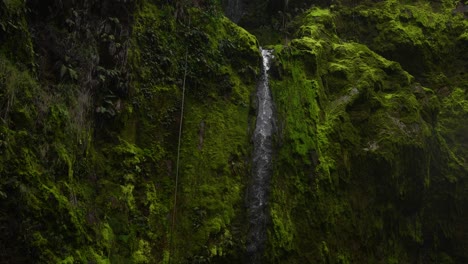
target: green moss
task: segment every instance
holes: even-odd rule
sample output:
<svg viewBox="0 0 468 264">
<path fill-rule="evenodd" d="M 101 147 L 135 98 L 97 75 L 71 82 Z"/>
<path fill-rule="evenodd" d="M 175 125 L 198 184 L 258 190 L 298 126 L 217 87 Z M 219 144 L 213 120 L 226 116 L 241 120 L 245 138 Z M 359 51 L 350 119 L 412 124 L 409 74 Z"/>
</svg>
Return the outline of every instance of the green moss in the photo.
<svg viewBox="0 0 468 264">
<path fill-rule="evenodd" d="M 454 158 L 460 165 L 467 164 L 466 158 L 466 138 L 467 126 L 459 120 L 463 120 L 467 117 L 468 109 L 468 100 L 465 90 L 456 87 L 451 94 L 442 101 L 442 106 L 438 130 L 442 134 L 448 145 L 450 151 L 453 152 Z"/>
<path fill-rule="evenodd" d="M 158 245 L 157 261 L 167 262 L 169 257 L 174 261 L 183 263 L 207 259 L 240 257 L 238 248 L 242 246 L 242 237 L 238 231 L 233 231 L 232 224 L 242 228 L 240 223 L 244 182 L 247 176 L 248 137 L 249 111 L 248 106 L 258 70 L 259 52 L 256 39 L 251 35 L 222 16 L 208 16 L 204 11 L 197 9 L 188 9 L 186 15 L 190 17 L 190 25 L 178 24 L 171 15 L 174 10 L 167 6 L 160 8 L 143 1 L 137 16 L 134 31 L 134 48 L 131 61 L 136 73 L 134 85 L 136 102 L 134 110 L 136 134 L 128 138 L 135 137 L 135 146 L 160 146 L 154 150 L 161 153 L 153 158 L 157 165 L 157 188 L 147 182 L 145 205 L 149 207 L 148 224 L 153 236 L 146 241 Z M 176 229 L 171 233 L 167 215 L 172 213 L 172 201 L 176 163 L 179 122 L 183 122 L 179 183 L 179 193 L 177 205 Z M 180 120 L 180 101 L 186 62 L 187 68 L 184 120 Z M 174 250 L 170 248 L 168 242 L 173 235 Z M 127 175 L 125 179 L 140 178 L 137 173 L 131 177 Z M 125 152 L 132 148 L 122 147 Z M 142 174 L 147 171 L 142 167 Z M 141 256 L 147 254 L 142 250 Z"/>
<path fill-rule="evenodd" d="M 222 101 L 218 102 L 212 102 L 208 105 L 200 104 L 190 100 L 187 105 L 185 118 L 181 162 L 181 202 L 182 206 L 179 214 L 190 216 L 180 223 L 179 229 L 180 234 L 179 247 L 184 246 L 178 253 L 190 257 L 190 250 L 194 250 L 196 254 L 205 254 L 198 245 L 207 245 L 211 248 L 216 247 L 218 251 L 223 248 L 224 241 L 231 238 L 223 235 L 231 230 L 231 226 L 238 216 L 242 207 L 243 185 L 247 176 L 247 164 L 245 159 L 248 154 L 247 144 L 248 140 L 246 127 L 248 123 L 248 108 L 231 104 Z M 242 243 L 241 237 L 234 237 L 236 243 Z M 181 243 L 182 238 L 188 240 L 190 244 Z M 209 241 L 215 236 L 215 241 Z M 228 249 L 223 249 L 228 253 Z"/>
<path fill-rule="evenodd" d="M 133 253 L 132 258 L 132 262 L 135 263 L 150 263 L 150 259 L 148 257 L 151 253 L 151 249 L 149 244 L 148 242 L 143 240 L 139 240 L 137 250 Z"/>
<path fill-rule="evenodd" d="M 247 230 L 243 197 L 249 176 L 252 97 L 261 59 L 255 37 L 217 13 L 198 8 L 141 1 L 136 4 L 128 57 L 128 70 L 111 70 L 95 66 L 100 79 L 119 73 L 132 75 L 128 95 L 116 97 L 112 85 L 100 83 L 94 96 L 85 85 L 77 85 L 83 76 L 74 73 L 77 69 L 61 66 L 65 83 L 60 83 L 48 72 L 41 72 L 39 81 L 30 68 L 34 68 L 34 54 L 24 1 L 10 0 L 0 3 L 0 105 L 0 223 L 3 232 L 2 254 L 22 258 L 17 261 L 48 263 L 240 263 L 244 254 L 245 235 Z M 287 46 L 273 45 L 276 60 L 271 70 L 271 85 L 277 108 L 277 148 L 270 203 L 271 224 L 265 262 L 278 263 L 463 263 L 466 258 L 466 148 L 468 131 L 463 120 L 467 119 L 466 70 L 466 19 L 452 11 L 454 0 L 428 4 L 418 1 L 363 1 L 351 9 L 339 3 L 331 9 L 312 8 L 290 25 L 296 33 Z M 177 207 L 173 209 L 179 124 L 183 125 Z M 82 52 L 103 59 L 106 55 L 85 43 Z M 184 118 L 180 119 L 182 88 L 185 82 Z M 176 215 L 175 229 L 170 231 L 173 211 Z M 53 31 L 61 31 L 60 25 L 46 24 Z M 266 36 L 279 41 L 279 32 Z"/>
<path fill-rule="evenodd" d="M 276 47 L 276 64 L 272 71 L 276 79 L 270 80 L 279 118 L 278 154 L 272 186 L 271 209 L 272 221 L 267 258 L 270 262 L 293 263 L 347 263 L 376 261 L 385 257 L 391 262 L 409 262 L 418 258 L 417 254 L 406 249 L 415 245 L 421 245 L 432 239 L 426 235 L 434 221 L 427 219 L 428 208 L 433 208 L 431 203 L 423 204 L 424 188 L 435 190 L 428 182 L 440 178 L 439 174 L 433 172 L 433 151 L 442 150 L 442 156 L 448 158 L 442 143 L 437 145 L 427 144 L 437 137 L 432 126 L 438 102 L 431 89 L 423 88 L 397 63 L 381 57 L 362 44 L 341 41 L 334 31 L 335 16 L 325 10 L 314 9 L 302 17 L 296 36 L 287 47 Z M 400 29 L 409 34 L 406 39 L 423 39 L 421 27 L 414 25 L 406 25 Z M 382 239 L 393 241 L 389 243 L 381 243 Z M 388 40 L 388 45 L 396 43 Z"/>
<path fill-rule="evenodd" d="M 437 7 L 432 3 L 421 1 L 404 2 L 398 1 L 384 1 L 373 5 L 362 4 L 351 8 L 346 7 L 337 9 L 337 30 L 340 36 L 365 43 L 373 50 L 389 59 L 397 61 L 409 72 L 425 85 L 429 85 L 427 78 L 431 75 L 443 72 L 454 77 L 459 73 L 459 67 L 453 63 L 461 56 L 463 48 L 457 48 L 457 39 L 466 29 L 466 22 L 462 17 L 453 12 L 457 2 L 445 1 L 441 7 Z M 457 78 L 450 79 L 457 82 Z"/>
<path fill-rule="evenodd" d="M 23 64 L 31 68 L 34 64 L 34 52 L 31 37 L 26 20 L 26 8 L 25 1 L 17 0 L 5 0 L 0 3 L 1 10 L 0 13 L 0 33 L 2 33 L 2 42 L 0 45 L 0 54 L 14 61 L 19 65 Z"/>
</svg>

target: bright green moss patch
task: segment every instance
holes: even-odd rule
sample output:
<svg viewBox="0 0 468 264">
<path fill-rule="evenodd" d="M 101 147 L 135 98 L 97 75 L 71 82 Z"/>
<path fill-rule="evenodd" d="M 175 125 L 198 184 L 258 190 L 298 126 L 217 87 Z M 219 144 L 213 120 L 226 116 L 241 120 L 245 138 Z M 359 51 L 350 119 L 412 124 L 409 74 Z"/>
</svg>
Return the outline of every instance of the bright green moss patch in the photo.
<svg viewBox="0 0 468 264">
<path fill-rule="evenodd" d="M 364 43 L 372 49 L 387 58 L 399 62 L 405 70 L 411 73 L 422 83 L 429 86 L 428 78 L 441 72 L 451 76 L 453 81 L 457 81 L 456 75 L 460 73 L 460 67 L 457 60 L 462 57 L 465 49 L 458 45 L 459 38 L 467 28 L 467 23 L 463 16 L 454 11 L 457 5 L 456 1 L 447 1 L 440 6 L 436 3 L 421 1 L 382 1 L 372 5 L 363 4 L 351 7 L 340 7 L 336 9 L 337 16 L 336 20 L 338 35 Z"/>
</svg>

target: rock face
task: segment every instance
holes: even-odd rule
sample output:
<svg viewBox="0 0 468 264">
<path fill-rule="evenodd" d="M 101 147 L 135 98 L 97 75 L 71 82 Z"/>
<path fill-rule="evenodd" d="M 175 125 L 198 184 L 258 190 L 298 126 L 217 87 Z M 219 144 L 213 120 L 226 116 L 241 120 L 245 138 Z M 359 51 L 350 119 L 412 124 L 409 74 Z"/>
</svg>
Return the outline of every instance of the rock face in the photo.
<svg viewBox="0 0 468 264">
<path fill-rule="evenodd" d="M 454 77 L 449 97 L 438 92 L 438 84 L 428 76 L 454 74 L 455 68 L 443 68 L 430 62 L 424 62 L 433 72 L 420 72 L 419 64 L 405 64 L 411 58 L 398 55 L 399 49 L 395 47 L 393 58 L 401 60 L 401 64 L 384 58 L 362 44 L 341 39 L 339 35 L 359 37 L 341 26 L 346 24 L 341 16 L 354 12 L 343 7 L 335 12 L 317 8 L 307 11 L 288 47 L 277 46 L 276 80 L 272 80 L 272 88 L 279 114 L 279 127 L 283 128 L 278 140 L 279 156 L 274 172 L 271 199 L 272 226 L 270 255 L 272 261 L 284 261 L 288 263 L 362 263 L 399 262 L 410 263 L 465 262 L 467 257 L 458 243 L 465 245 L 467 234 L 459 224 L 466 219 L 465 210 L 466 188 L 462 187 L 467 170 L 462 151 L 455 154 L 455 148 L 448 145 L 451 132 L 445 133 L 446 114 L 442 114 L 448 106 L 452 96 L 464 101 L 466 81 Z M 385 3 L 366 6 L 360 6 L 353 10 L 368 14 L 368 21 L 376 19 L 371 13 L 375 10 L 377 18 L 387 11 Z M 404 27 L 411 27 L 411 20 L 391 28 L 397 21 L 393 20 L 387 25 L 373 24 L 368 26 L 404 32 Z M 373 39 L 365 39 L 371 47 L 386 31 L 376 31 Z M 455 26 L 452 40 L 455 46 L 463 31 Z M 451 18 L 454 25 L 466 26 L 466 22 L 459 16 Z M 441 223 L 446 222 L 450 216 L 457 231 Z M 422 45 L 420 52 L 432 53 L 431 47 Z M 413 7 L 403 6 L 391 11 L 396 13 Z M 467 144 L 463 135 L 458 139 L 459 144 Z M 418 50 L 418 46 L 408 43 L 408 49 Z M 465 111 L 465 106 L 457 106 L 456 112 Z M 397 44 L 389 40 L 388 47 Z M 445 241 L 443 246 L 435 241 Z M 454 65 L 461 62 L 452 59 Z"/>
<path fill-rule="evenodd" d="M 0 176 L 0 227 L 2 231 L 0 242 L 0 263 L 122 263 L 199 262 L 205 259 L 227 259 L 238 264 L 245 240 L 244 185 L 249 169 L 250 151 L 248 131 L 251 93 L 255 90 L 256 76 L 260 69 L 261 57 L 254 37 L 225 18 L 216 6 L 200 1 L 189 7 L 179 1 L 173 4 L 140 1 L 50 1 L 36 7 L 33 2 L 5 1 L 0 3 L 1 20 L 0 87 Z M 177 210 L 172 209 L 176 166 L 181 170 Z M 180 164 L 176 164 L 178 129 L 182 121 L 183 127 Z M 181 93 L 184 78 L 186 82 L 185 118 L 180 121 Z M 171 219 L 175 211 L 175 229 L 171 230 Z"/>
<path fill-rule="evenodd" d="M 224 1 L 223 2 L 223 7 L 225 15 L 232 21 L 237 24 L 242 18 L 244 14 L 244 8 L 245 4 L 244 1 L 240 0 L 226 0 Z"/>
<path fill-rule="evenodd" d="M 256 38 L 224 17 L 215 1 L 93 1 L 27 1 L 13 0 L 0 2 L 0 231 L 0 263 L 243 263 L 249 226 L 246 204 L 252 161 L 255 106 L 255 85 L 261 73 L 261 57 Z M 249 1 L 230 16 L 234 21 L 242 13 L 239 24 L 249 29 L 274 52 L 270 83 L 277 119 L 268 214 L 270 220 L 265 232 L 263 263 L 468 263 L 468 182 L 468 103 L 467 99 L 468 77 L 468 25 L 464 1 Z M 180 120 L 181 94 L 184 83 L 186 87 L 185 114 Z M 176 161 L 180 122 L 183 126 L 179 165 Z M 175 172 L 179 170 L 179 185 L 175 187 Z M 174 188 L 179 188 L 174 209 Z"/>
</svg>

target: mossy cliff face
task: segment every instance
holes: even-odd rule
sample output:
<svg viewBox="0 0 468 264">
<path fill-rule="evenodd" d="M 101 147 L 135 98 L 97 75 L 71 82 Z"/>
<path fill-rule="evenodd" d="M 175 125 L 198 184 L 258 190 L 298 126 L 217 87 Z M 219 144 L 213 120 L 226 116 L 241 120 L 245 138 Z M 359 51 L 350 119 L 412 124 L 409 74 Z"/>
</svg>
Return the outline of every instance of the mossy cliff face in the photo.
<svg viewBox="0 0 468 264">
<path fill-rule="evenodd" d="M 0 160 L 0 196 L 1 202 L 0 227 L 2 231 L 0 260 L 11 263 L 167 263 L 170 256 L 173 263 L 217 260 L 234 262 L 240 258 L 244 235 L 243 200 L 250 150 L 248 138 L 250 94 L 254 89 L 260 58 L 255 38 L 225 18 L 214 5 L 207 2 L 190 5 L 180 2 L 173 6 L 166 3 L 151 3 L 144 1 L 115 3 L 108 1 L 48 2 L 41 6 L 23 2 L 6 1 L 2 4 L 0 78 L 1 89 Z M 170 228 L 173 213 L 178 131 L 183 121 L 178 197 L 174 231 Z M 186 87 L 184 118 L 180 119 L 183 83 Z M 15 51 L 12 43 L 21 47 Z"/>
<path fill-rule="evenodd" d="M 466 83 L 456 76 L 443 84 L 447 94 L 437 92 L 441 84 L 433 80 L 434 72 L 421 72 L 419 66 L 404 62 L 410 60 L 409 54 L 401 57 L 401 64 L 381 56 L 362 44 L 344 39 L 351 36 L 364 43 L 369 40 L 337 27 L 338 22 L 344 24 L 349 10 L 341 5 L 333 10 L 315 8 L 305 13 L 296 24 L 300 25 L 288 46 L 275 46 L 277 63 L 272 72 L 272 88 L 280 119 L 276 168 L 272 183 L 270 247 L 266 254 L 271 263 L 461 263 L 468 259 L 463 249 L 467 244 L 468 233 L 461 225 L 466 219 L 466 152 L 461 150 L 466 143 L 466 125 L 448 124 L 466 119 Z M 458 33 L 466 31 L 466 22 L 458 15 L 443 10 L 425 15 L 446 18 L 445 23 L 458 24 L 461 28 L 446 33 L 453 34 L 453 39 L 446 39 L 447 43 L 457 43 L 460 37 Z M 391 4 L 398 8 L 416 8 L 411 5 L 401 7 L 395 0 L 372 5 L 361 5 L 357 10 L 381 16 L 387 10 L 380 5 Z M 446 70 L 430 59 L 421 62 L 440 75 Z M 376 23 L 370 15 L 368 20 L 361 18 L 361 23 L 378 28 L 392 25 Z M 453 66 L 463 64 L 463 58 L 444 57 L 445 64 Z M 429 54 L 436 56 L 440 50 L 426 47 Z M 387 39 L 386 46 L 397 45 L 398 41 Z M 394 55 L 378 49 L 382 47 L 373 42 L 382 55 Z M 391 35 L 396 39 L 405 39 L 405 36 Z M 417 80 L 424 80 L 426 86 L 422 86 Z M 467 52 L 465 48 L 454 52 Z M 422 29 L 414 26 L 416 32 Z M 456 70 L 466 72 L 466 68 Z"/>
<path fill-rule="evenodd" d="M 462 82 L 466 86 L 466 57 L 465 48 L 467 44 L 466 31 L 467 23 L 466 16 L 467 12 L 463 1 L 384 1 L 370 5 L 366 3 L 345 8 L 338 6 L 334 8 L 341 14 L 336 21 L 338 34 L 344 39 L 360 41 L 376 52 L 389 59 L 399 62 L 405 69 L 416 77 L 418 81 L 426 85 L 445 85 L 448 81 L 452 86 Z"/>
<path fill-rule="evenodd" d="M 0 228 L 0 262 L 13 263 L 192 263 L 242 263 L 247 230 L 244 197 L 250 173 L 251 131 L 254 120 L 253 94 L 261 60 L 255 37 L 225 18 L 214 1 L 35 1 L 5 0 L 0 3 Z M 265 39 L 286 45 L 272 45 L 276 60 L 271 70 L 271 85 L 278 117 L 274 172 L 269 202 L 271 221 L 264 263 L 466 263 L 468 241 L 467 134 L 467 24 L 465 6 L 455 1 L 331 1 L 296 1 L 252 2 L 249 8 L 257 6 L 270 11 L 255 18 L 248 13 L 243 23 Z M 182 127 L 179 164 L 177 162 L 180 123 Z M 181 119 L 182 92 L 185 83 L 184 115 Z M 179 174 L 176 204 L 174 195 L 177 170 Z M 291 23 L 292 15 L 306 12 Z M 321 8 L 306 9 L 312 4 L 320 4 Z"/>
<path fill-rule="evenodd" d="M 231 22 L 216 10 L 189 9 L 180 14 L 183 25 L 173 19 L 173 8 L 160 7 L 144 2 L 140 7 L 135 23 L 132 56 L 132 66 L 136 73 L 134 84 L 135 90 L 134 115 L 136 119 L 135 141 L 143 146 L 155 144 L 154 152 L 165 152 L 158 161 L 160 174 L 147 180 L 160 182 L 156 192 L 161 205 L 152 218 L 163 226 L 153 225 L 159 236 L 155 240 L 165 248 L 165 258 L 169 253 L 169 248 L 173 243 L 172 256 L 174 262 L 204 262 L 216 260 L 220 262 L 238 262 L 241 256 L 244 232 L 243 205 L 244 188 L 247 179 L 250 149 L 248 135 L 250 95 L 254 90 L 260 57 L 255 38 Z M 172 211 L 175 175 L 177 171 L 176 155 L 179 123 L 183 122 L 181 140 L 179 184 L 174 230 L 170 231 L 170 217 L 174 217 Z M 186 89 L 183 121 L 180 119 L 182 88 L 185 83 Z"/>
</svg>

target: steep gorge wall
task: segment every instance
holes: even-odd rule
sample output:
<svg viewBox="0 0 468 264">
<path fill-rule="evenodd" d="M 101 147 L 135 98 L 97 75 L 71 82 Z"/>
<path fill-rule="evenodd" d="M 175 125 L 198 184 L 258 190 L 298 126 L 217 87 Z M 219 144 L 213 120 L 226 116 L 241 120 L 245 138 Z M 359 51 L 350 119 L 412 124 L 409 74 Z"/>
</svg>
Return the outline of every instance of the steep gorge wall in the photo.
<svg viewBox="0 0 468 264">
<path fill-rule="evenodd" d="M 0 228 L 0 263 L 13 263 L 176 263 L 242 263 L 247 230 L 244 196 L 249 176 L 254 109 L 251 98 L 260 69 L 261 59 L 256 38 L 226 19 L 217 5 L 209 1 L 39 1 L 4 0 L 0 4 Z M 270 205 L 271 224 L 265 259 L 269 263 L 467 263 L 467 163 L 468 108 L 466 88 L 467 20 L 455 1 L 363 1 L 291 1 L 285 10 L 283 1 L 252 1 L 246 8 L 265 10 L 261 14 L 249 13 L 240 24 L 258 33 L 259 38 L 286 44 L 273 46 L 277 60 L 271 70 L 271 85 L 279 116 L 276 154 Z M 176 168 L 178 132 L 180 121 L 183 125 L 178 197 L 175 229 L 171 231 Z M 180 120 L 183 79 L 186 83 L 185 116 Z M 307 11 L 312 4 L 322 6 Z"/>
<path fill-rule="evenodd" d="M 336 6 L 333 10 L 314 8 L 298 19 L 295 35 L 288 46 L 276 46 L 277 66 L 273 71 L 272 87 L 280 117 L 279 126 L 282 130 L 278 137 L 278 158 L 273 184 L 271 212 L 273 223 L 270 235 L 270 263 L 463 263 L 468 259 L 464 251 L 468 235 L 462 223 L 466 221 L 467 173 L 465 146 L 467 125 L 448 125 L 455 121 L 466 123 L 466 80 L 462 77 L 466 72 L 465 56 L 467 44 L 464 35 L 468 24 L 461 14 L 452 13 L 452 8 L 435 11 L 427 3 L 400 4 L 396 1 L 384 1 L 377 4 L 366 4 L 355 6 Z M 356 19 L 361 26 L 354 27 L 350 15 L 354 13 L 367 15 Z M 413 32 L 425 32 L 426 36 L 409 34 Z M 422 18 L 435 24 L 421 22 Z M 403 46 L 412 51 L 400 50 Z M 381 55 L 398 61 L 391 61 Z"/>
<path fill-rule="evenodd" d="M 53 1 L 45 2 L 3 1 L 0 9 L 2 13 L 0 76 L 1 91 L 0 160 L 0 187 L 1 203 L 0 226 L 3 235 L 0 241 L 0 263 L 154 263 L 167 262 L 170 255 L 172 262 L 193 262 L 219 258 L 237 262 L 245 228 L 243 216 L 243 199 L 250 149 L 248 136 L 250 100 L 261 61 L 255 38 L 225 18 L 216 7 L 208 3 L 175 3 L 140 1 Z M 175 229 L 171 232 L 171 223 L 176 164 L 178 129 L 180 122 L 184 122 L 181 151 L 180 182 Z M 184 120 L 180 120 L 181 94 L 184 79 L 186 79 L 186 99 Z M 170 248 L 171 237 L 175 247 Z"/>
<path fill-rule="evenodd" d="M 126 89 L 124 71 L 129 30 L 128 13 L 121 10 L 132 10 L 132 4 L 114 4 L 112 11 L 108 8 L 111 1 L 83 1 L 72 3 L 68 1 L 48 2 L 36 7 L 35 2 L 17 1 L 3 1 L 0 9 L 2 13 L 1 48 L 1 114 L 2 156 L 0 165 L 2 204 L 1 228 L 4 235 L 1 241 L 1 261 L 7 263 L 44 262 L 73 261 L 72 255 L 81 260 L 95 258 L 99 260 L 104 251 L 109 251 L 112 245 L 107 236 L 105 223 L 98 225 L 96 220 L 99 209 L 95 205 L 99 191 L 97 187 L 93 147 L 95 143 L 93 134 L 95 117 L 94 106 L 102 103 L 102 96 L 110 89 Z M 106 51 L 110 43 L 102 36 L 112 30 L 115 36 L 113 43 L 119 42 L 120 48 Z M 115 70 L 115 75 L 105 82 L 98 76 Z M 93 12 L 101 9 L 106 15 Z M 124 22 L 118 23 L 117 15 Z"/>
</svg>

